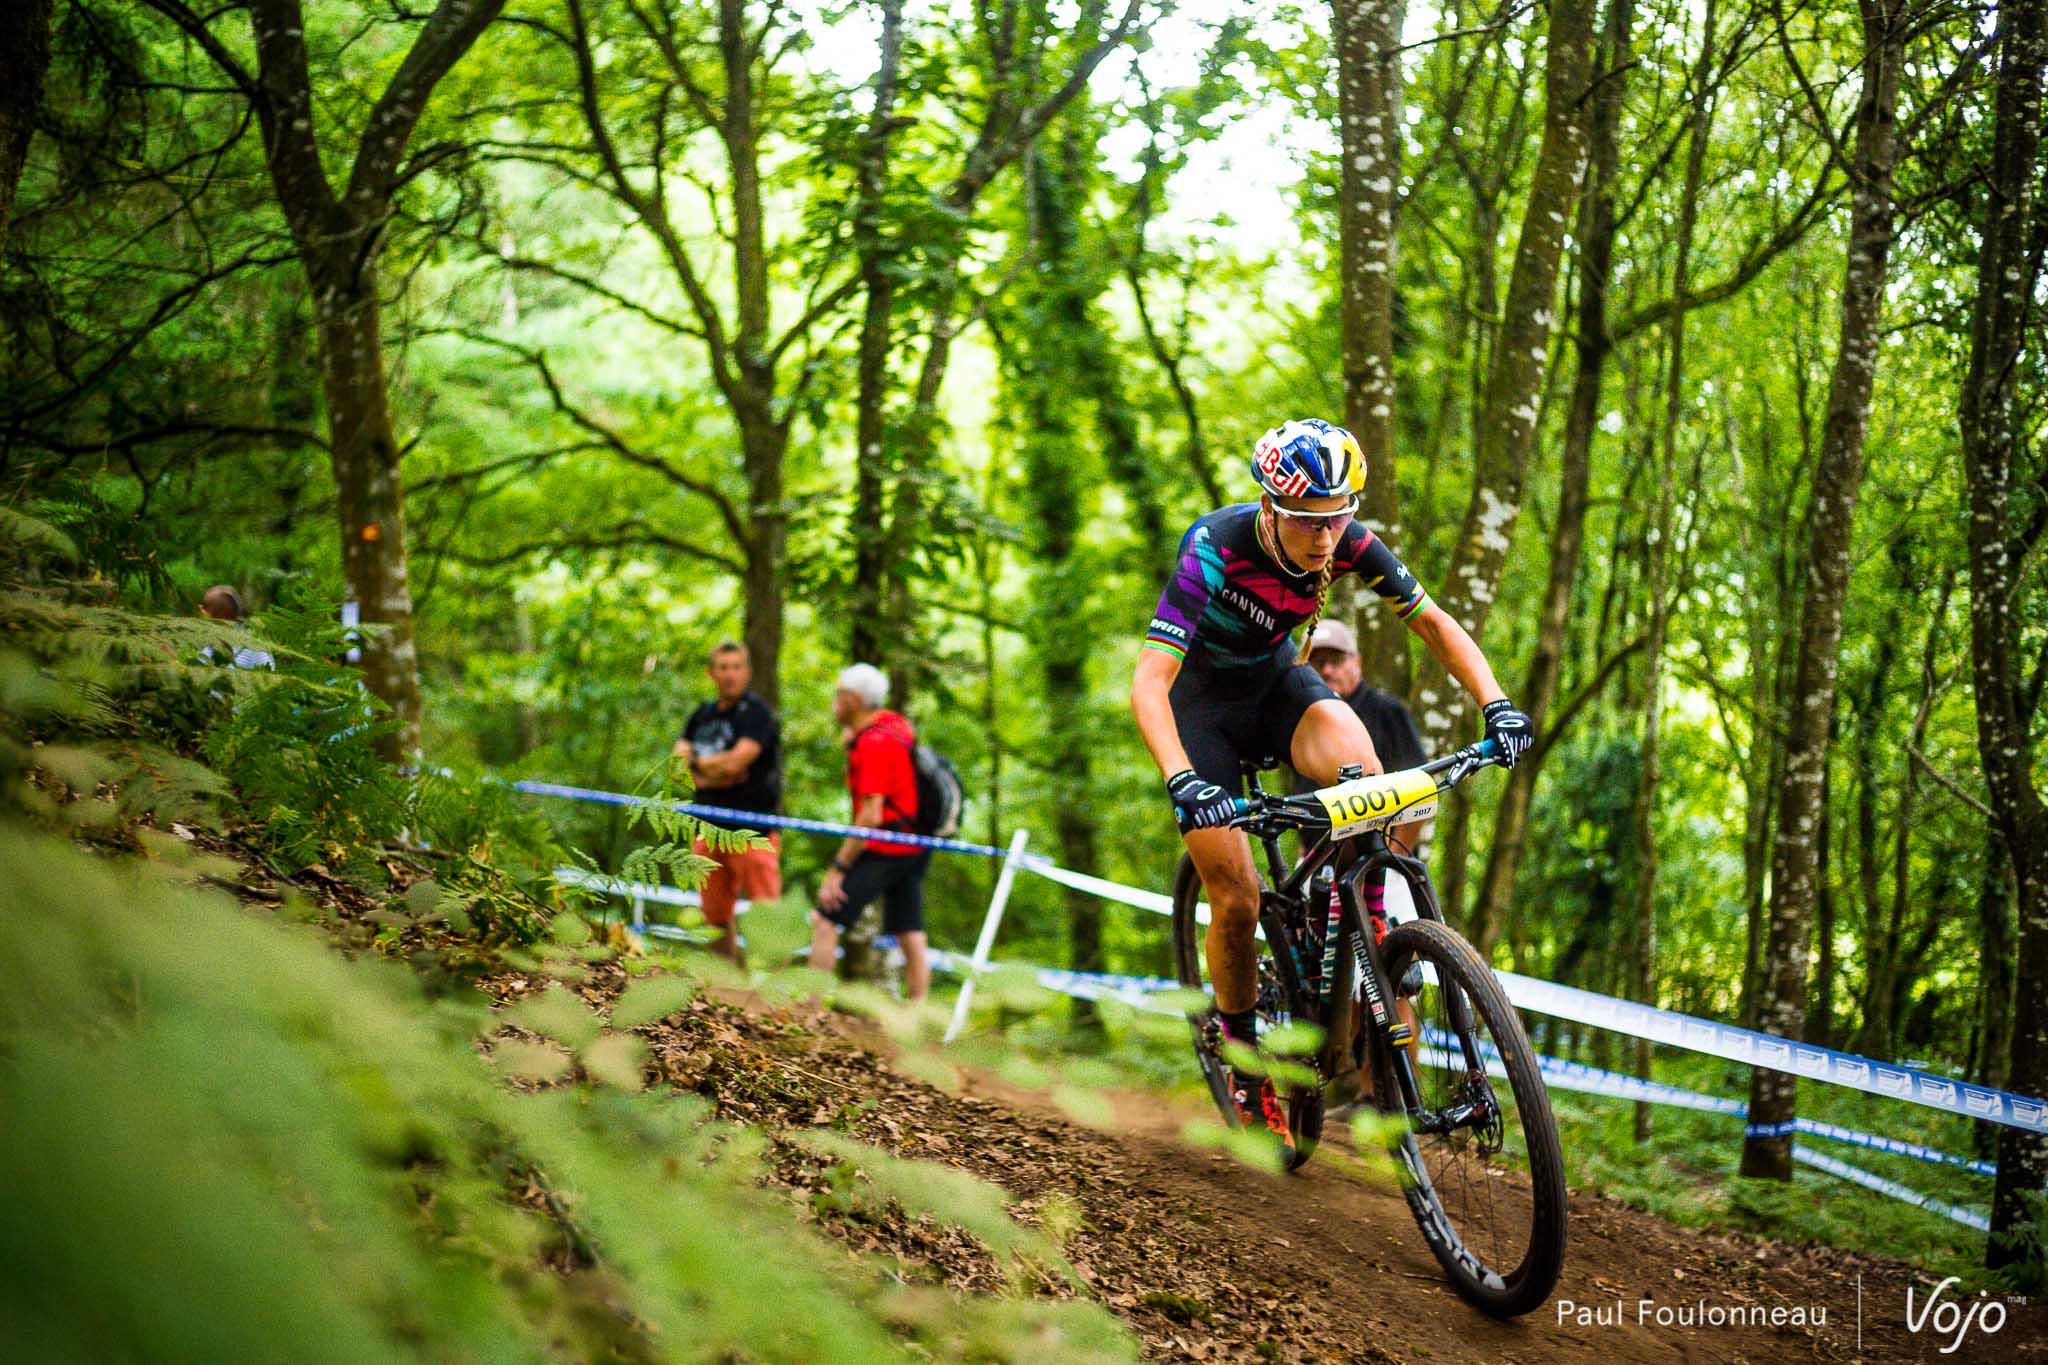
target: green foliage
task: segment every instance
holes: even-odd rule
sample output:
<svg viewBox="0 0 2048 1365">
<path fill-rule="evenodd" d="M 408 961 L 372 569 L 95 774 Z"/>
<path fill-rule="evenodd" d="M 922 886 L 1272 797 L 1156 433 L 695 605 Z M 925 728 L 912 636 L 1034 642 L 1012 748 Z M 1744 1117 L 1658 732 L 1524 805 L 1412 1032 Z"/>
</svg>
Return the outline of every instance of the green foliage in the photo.
<svg viewBox="0 0 2048 1365">
<path fill-rule="evenodd" d="M 251 819 L 251 832 L 268 856 L 288 873 L 322 862 L 340 870 L 367 857 L 370 847 L 404 829 L 408 813 L 408 786 L 378 754 L 374 745 L 386 722 L 352 671 L 335 662 L 348 650 L 354 632 L 341 625 L 335 606 L 307 589 L 295 589 L 261 616 L 265 644 L 277 658 L 275 676 L 205 735 L 203 751 L 209 762 L 233 785 Z"/>
<path fill-rule="evenodd" d="M 1129 1340 L 1093 1305 L 967 1301 L 931 1290 L 907 1296 L 884 1274 L 790 1224 L 787 1202 L 754 1187 L 758 1142 L 706 1119 L 695 1097 L 639 1096 L 636 1040 L 599 1036 L 558 997 L 524 1017 L 585 1041 L 582 1068 L 607 1086 L 515 1094 L 498 1084 L 469 1041 L 493 1022 L 477 1003 L 431 1002 L 401 966 L 337 955 L 315 931 L 262 921 L 217 898 L 175 888 L 134 865 L 108 866 L 9 824 L 0 831 L 0 968 L 10 987 L 0 998 L 0 1182 L 0 1258 L 15 1269 L 0 1285 L 0 1352 L 19 1359 L 535 1360 L 889 1359 L 908 1354 L 1010 1358 L 1129 1358 Z M 958 1221 L 1019 1265 L 1061 1266 L 1056 1248 L 1008 1220 L 999 1195 L 951 1170 L 929 1171 L 839 1139 L 831 1150 L 906 1206 Z M 567 1073 L 568 1053 L 531 1046 L 519 1069 L 529 1082 Z"/>
<path fill-rule="evenodd" d="M 2007 1285 L 2016 1292 L 2035 1296 L 2048 1289 L 2048 1191 L 2021 1191 L 2020 1196 L 2027 1211 L 2026 1217 L 2005 1233 L 1992 1233 L 1993 1244 L 2010 1253 L 2012 1258 L 1999 1273 Z"/>
<path fill-rule="evenodd" d="M 165 825 L 175 820 L 212 821 L 223 791 L 217 777 L 176 750 L 228 697 L 249 695 L 251 681 L 200 659 L 201 651 L 241 636 L 204 623 L 139 614 L 111 605 L 107 584 L 75 577 L 76 551 L 69 538 L 41 519 L 12 508 L 0 508 L 0 811 L 25 811 L 56 826 L 116 834 L 146 817 Z"/>
<path fill-rule="evenodd" d="M 694 843 L 701 839 L 712 853 L 726 853 L 767 846 L 767 841 L 753 833 L 720 829 L 675 808 L 680 803 L 686 803 L 690 796 L 687 772 L 679 761 L 670 757 L 659 766 L 659 789 L 629 806 L 628 830 L 644 824 L 656 843 L 634 846 L 621 862 L 621 874 L 626 880 L 659 883 L 664 869 L 680 887 L 698 887 L 717 864 L 694 851 Z"/>
</svg>

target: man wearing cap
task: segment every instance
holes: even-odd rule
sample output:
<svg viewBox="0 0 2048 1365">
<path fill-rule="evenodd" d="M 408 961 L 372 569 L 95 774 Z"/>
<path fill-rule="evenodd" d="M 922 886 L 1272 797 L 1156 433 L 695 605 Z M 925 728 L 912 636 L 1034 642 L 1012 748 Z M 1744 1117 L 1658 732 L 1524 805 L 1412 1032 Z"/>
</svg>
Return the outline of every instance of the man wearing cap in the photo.
<svg viewBox="0 0 2048 1365">
<path fill-rule="evenodd" d="M 1385 772 L 1395 772 L 1419 766 L 1427 760 L 1413 717 L 1399 697 L 1364 683 L 1354 631 L 1338 620 L 1325 620 L 1318 624 L 1310 640 L 1307 661 L 1329 687 L 1361 717 Z M 1416 850 L 1427 825 L 1426 819 L 1395 826 L 1389 836 L 1411 852 Z"/>
</svg>

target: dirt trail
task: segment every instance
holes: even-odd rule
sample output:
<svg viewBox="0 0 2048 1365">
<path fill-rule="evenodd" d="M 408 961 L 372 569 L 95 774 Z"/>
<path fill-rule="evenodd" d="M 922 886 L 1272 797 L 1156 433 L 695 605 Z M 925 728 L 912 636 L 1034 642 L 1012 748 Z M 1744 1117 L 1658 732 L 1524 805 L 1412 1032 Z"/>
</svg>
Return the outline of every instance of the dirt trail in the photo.
<svg viewBox="0 0 2048 1365">
<path fill-rule="evenodd" d="M 1924 1310 L 1931 1285 L 1911 1266 L 1852 1253 L 1687 1230 L 1606 1199 L 1574 1192 L 1567 1267 L 1553 1304 L 1512 1323 L 1493 1322 L 1468 1306 L 1445 1283 L 1397 1190 L 1320 1156 L 1295 1177 L 1273 1178 L 1180 1140 L 1187 1119 L 1213 1117 L 1192 1098 L 1177 1110 L 1148 1095 L 1114 1095 L 1115 1127 L 1105 1132 L 1072 1122 L 1044 1095 L 955 1067 L 950 1089 L 915 1078 L 880 1033 L 841 1014 L 774 1005 L 753 994 L 720 991 L 639 1032 L 651 1041 L 651 1079 L 707 1096 L 723 1118 L 758 1125 L 778 1142 L 769 1178 L 800 1196 L 832 1189 L 822 1162 L 780 1136 L 831 1126 L 906 1158 L 947 1163 L 1003 1186 L 1026 1222 L 1057 1196 L 1078 1203 L 1082 1220 L 1065 1249 L 1094 1296 L 1128 1322 L 1152 1359 L 1314 1361 L 2048 1361 L 2048 1301 L 2005 1302 L 2003 1327 L 1987 1333 L 1981 1307 L 1972 1330 L 1913 1333 L 1905 1321 L 1909 1285 Z M 862 1251 L 897 1256 L 909 1271 L 962 1290 L 994 1292 L 1007 1286 L 1003 1269 L 964 1232 L 894 1213 L 822 1218 L 819 1228 Z M 1708 1308 L 1799 1312 L 1804 1325 L 1689 1325 L 1639 1317 L 1642 1299 L 1673 1313 Z M 299 879 L 347 925 L 382 901 L 324 876 Z M 626 983 L 616 963 L 597 967 L 575 990 L 603 1009 Z M 549 984 L 541 974 L 504 973 L 477 983 L 501 1003 Z M 268 904 L 276 896 L 255 876 L 242 894 Z M 1073 1293 L 1063 1281 L 1047 1280 L 1042 1293 Z"/>
<path fill-rule="evenodd" d="M 1319 1158 L 1294 1177 L 1272 1178 L 1180 1140 L 1181 1123 L 1201 1110 L 1166 1111 L 1156 1099 L 1119 1095 L 1114 1133 L 1075 1125 L 1042 1096 L 964 1071 L 957 1094 L 936 1088 L 891 1066 L 886 1043 L 831 1015 L 702 1001 L 691 1013 L 650 1030 L 658 1066 L 672 1081 L 712 1097 L 727 1116 L 785 1130 L 836 1119 L 844 1128 L 901 1156 L 945 1162 L 996 1182 L 1018 1197 L 1024 1217 L 1054 1194 L 1077 1200 L 1085 1219 L 1066 1247 L 1089 1287 L 1143 1338 L 1150 1358 L 1174 1360 L 1468 1360 L 1515 1361 L 2048 1360 L 2048 1303 L 2004 1303 L 2006 1323 L 1991 1335 L 1980 1318 L 1952 1355 L 1940 1351 L 1955 1335 L 1914 1334 L 1905 1323 L 1908 1285 L 1924 1308 L 1930 1286 L 1909 1266 L 1850 1253 L 1686 1230 L 1604 1198 L 1573 1195 L 1570 1259 L 1557 1295 L 1588 1314 L 1550 1306 L 1513 1323 L 1494 1322 L 1467 1306 L 1445 1283 L 1397 1191 Z M 857 1244 L 925 1263 L 935 1278 L 968 1290 L 995 1287 L 998 1273 L 970 1245 L 934 1237 L 928 1225 L 901 1220 L 827 1229 Z M 1655 1308 L 1690 1314 L 1701 1304 L 1743 1317 L 1729 1326 L 1656 1321 Z M 1804 1325 L 1751 1324 L 1749 1314 L 1779 1307 Z M 778 1176 L 800 1188 L 810 1175 L 799 1163 Z"/>
</svg>

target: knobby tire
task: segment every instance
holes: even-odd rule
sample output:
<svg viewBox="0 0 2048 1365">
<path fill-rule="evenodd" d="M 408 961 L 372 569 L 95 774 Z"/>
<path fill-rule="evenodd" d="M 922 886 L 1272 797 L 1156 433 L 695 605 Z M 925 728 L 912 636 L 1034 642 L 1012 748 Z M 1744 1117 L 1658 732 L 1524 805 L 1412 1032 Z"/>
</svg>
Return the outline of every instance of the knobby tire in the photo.
<svg viewBox="0 0 2048 1365">
<path fill-rule="evenodd" d="M 1481 1264 L 1463 1240 L 1473 1229 L 1458 1227 L 1433 1182 L 1415 1178 L 1424 1165 L 1416 1134 L 1402 1122 L 1388 1141 L 1412 1211 L 1432 1251 L 1457 1290 L 1488 1315 L 1507 1319 L 1530 1311 L 1547 1302 L 1561 1274 L 1567 1241 L 1567 1188 L 1560 1141 L 1544 1083 L 1518 1015 L 1492 971 L 1465 940 L 1442 923 L 1416 919 L 1393 928 L 1379 945 L 1389 981 L 1397 981 L 1418 960 L 1433 965 L 1446 1001 L 1455 999 L 1446 988 L 1454 989 L 1490 1035 L 1514 1096 L 1515 1112 L 1525 1146 L 1531 1215 L 1528 1241 L 1516 1266 Z M 1403 1121 L 1391 1048 L 1377 1030 L 1369 1030 L 1375 1108 Z"/>
</svg>

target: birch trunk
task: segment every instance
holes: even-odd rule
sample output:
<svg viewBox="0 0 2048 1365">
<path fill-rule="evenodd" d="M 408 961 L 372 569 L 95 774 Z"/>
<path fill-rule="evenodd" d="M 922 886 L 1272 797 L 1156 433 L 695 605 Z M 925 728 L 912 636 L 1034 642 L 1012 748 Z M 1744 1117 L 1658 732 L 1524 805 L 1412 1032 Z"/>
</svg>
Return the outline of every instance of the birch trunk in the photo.
<svg viewBox="0 0 2048 1365">
<path fill-rule="evenodd" d="M 1878 349 L 1888 255 L 1894 235 L 1893 175 L 1896 107 L 1906 28 L 1901 0 L 1860 0 L 1864 41 L 1852 168 L 1852 210 L 1840 315 L 1840 333 L 1814 486 L 1808 538 L 1807 576 L 1772 869 L 1772 901 L 1758 1012 L 1759 1028 L 1780 1037 L 1800 1039 L 1805 1029 L 1808 964 L 1815 905 L 1821 798 L 1835 694 L 1843 604 L 1849 573 L 1854 509 L 1863 475 L 1863 447 Z M 1796 1079 L 1787 1073 L 1757 1067 L 1752 1074 L 1749 1120 L 1754 1126 L 1789 1122 L 1796 1114 Z M 1740 1170 L 1747 1176 L 1790 1180 L 1791 1136 L 1746 1138 Z"/>
<path fill-rule="evenodd" d="M 1979 749 L 1995 821 L 2011 865 L 2017 901 L 2018 979 L 2037 986 L 2017 993 L 2013 1010 L 2007 1088 L 2036 1097 L 2048 1096 L 2048 992 L 2038 988 L 2048 977 L 2048 813 L 2033 780 L 2032 705 L 2018 652 L 2016 603 L 2024 572 L 2010 507 L 2015 465 L 2021 454 L 2015 407 L 2015 378 L 2024 349 L 2041 344 L 2030 317 L 2040 259 L 2033 251 L 2045 67 L 2048 63 L 2048 0 L 2013 0 L 1998 10 L 1999 45 L 1992 156 L 1973 317 L 1970 362 L 1961 403 L 1961 424 L 1970 507 L 1969 550 L 1973 674 L 1977 699 Z M 2048 1183 L 2048 1137 L 2009 1127 L 2000 1133 L 1987 1265 L 1996 1268 L 2017 1260 L 2022 1250 L 1999 1237 L 2030 1217 L 2025 1200 Z"/>
<path fill-rule="evenodd" d="M 1392 53 L 1399 43 L 1405 0 L 1333 0 L 1341 153 L 1339 221 L 1344 418 L 1366 457 L 1368 473 L 1360 510 L 1371 529 L 1396 547 L 1402 545 L 1394 443 L 1395 380 L 1393 371 L 1394 213 L 1403 141 L 1395 122 L 1401 68 Z M 1381 686 L 1405 694 L 1408 680 L 1406 630 L 1399 620 L 1373 603 L 1357 613 L 1358 638 L 1366 676 Z"/>
<path fill-rule="evenodd" d="M 1561 675 L 1571 596 L 1581 554 L 1590 482 L 1590 451 L 1598 420 L 1603 374 L 1611 346 L 1605 322 L 1615 234 L 1614 180 L 1619 162 L 1619 122 L 1631 54 L 1632 0 L 1610 0 L 1606 13 L 1601 82 L 1596 91 L 1591 122 L 1589 171 L 1577 223 L 1579 289 L 1575 332 L 1576 370 L 1565 422 L 1559 505 L 1550 543 L 1549 567 L 1529 675 L 1519 698 L 1539 736 L 1544 736 Z M 1550 745 L 1546 742 L 1520 760 L 1511 772 L 1496 820 L 1474 915 L 1474 943 L 1483 958 L 1489 957 L 1504 928 L 1526 839 L 1535 783 Z"/>
<path fill-rule="evenodd" d="M 1440 602 L 1477 639 L 1482 636 L 1521 503 L 1524 477 L 1535 438 L 1555 305 L 1556 279 L 1562 248 L 1587 162 L 1588 90 L 1592 60 L 1594 0 L 1556 0 L 1551 6 L 1546 58 L 1544 127 L 1509 281 L 1502 325 L 1494 346 L 1477 419 L 1473 488 Z M 1454 693 L 1441 705 L 1420 708 L 1426 749 L 1445 749 L 1466 702 Z"/>
</svg>

